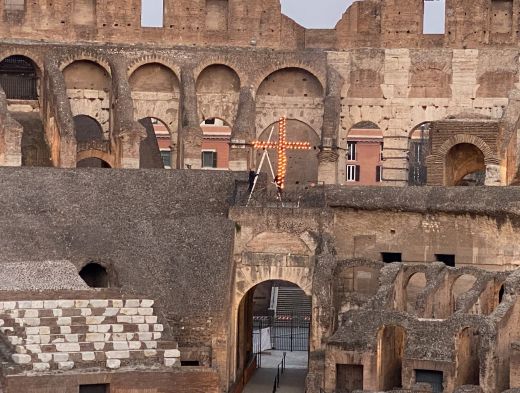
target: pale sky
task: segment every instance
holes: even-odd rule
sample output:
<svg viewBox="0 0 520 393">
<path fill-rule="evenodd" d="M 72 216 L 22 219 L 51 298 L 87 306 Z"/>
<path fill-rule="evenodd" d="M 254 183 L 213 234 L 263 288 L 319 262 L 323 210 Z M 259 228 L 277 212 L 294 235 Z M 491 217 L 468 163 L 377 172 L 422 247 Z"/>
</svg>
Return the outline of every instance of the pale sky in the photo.
<svg viewBox="0 0 520 393">
<path fill-rule="evenodd" d="M 355 0 L 281 0 L 282 6 L 282 12 L 306 28 L 333 28 L 340 19 L 345 11 Z M 436 34 L 444 32 L 445 0 L 425 0 L 425 10 L 426 14 L 425 27 L 425 33 Z M 162 21 L 162 13 L 161 11 L 163 0 L 142 0 L 144 5 L 142 19 L 144 26 L 157 27 L 161 27 Z"/>
</svg>

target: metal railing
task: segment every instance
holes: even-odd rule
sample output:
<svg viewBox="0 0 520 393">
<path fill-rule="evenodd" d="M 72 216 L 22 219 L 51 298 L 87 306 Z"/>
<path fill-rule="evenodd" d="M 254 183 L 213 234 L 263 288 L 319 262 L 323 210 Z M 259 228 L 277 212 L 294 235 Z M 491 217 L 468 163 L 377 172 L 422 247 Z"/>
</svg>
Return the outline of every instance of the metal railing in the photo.
<svg viewBox="0 0 520 393">
<path fill-rule="evenodd" d="M 280 380 L 282 375 L 284 374 L 286 366 L 286 354 L 284 351 L 283 355 L 282 360 L 277 366 L 277 372 L 274 380 L 272 393 L 276 392 L 280 385 Z"/>
<path fill-rule="evenodd" d="M 265 316 L 261 317 L 254 317 L 253 324 L 254 334 L 258 334 L 263 329 L 270 328 L 270 337 L 273 350 L 293 352 L 304 351 L 308 351 L 309 347 L 309 333 L 311 321 L 310 315 L 305 313 L 294 313 L 290 315 L 281 315 L 270 317 Z M 254 348 L 254 353 L 258 353 L 258 348 Z M 260 355 L 259 367 L 261 367 L 261 357 Z"/>
<path fill-rule="evenodd" d="M 5 74 L 0 74 L 0 84 L 5 92 L 7 99 L 28 100 L 38 100 L 37 83 L 37 78 L 30 76 L 20 76 Z"/>
</svg>

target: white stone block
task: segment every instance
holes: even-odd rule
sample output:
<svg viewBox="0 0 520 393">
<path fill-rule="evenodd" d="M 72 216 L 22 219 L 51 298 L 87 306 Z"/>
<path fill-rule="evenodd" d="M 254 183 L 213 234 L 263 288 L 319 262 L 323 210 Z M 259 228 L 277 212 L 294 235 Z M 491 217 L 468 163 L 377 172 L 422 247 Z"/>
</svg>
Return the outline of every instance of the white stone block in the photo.
<svg viewBox="0 0 520 393">
<path fill-rule="evenodd" d="M 113 333 L 118 333 L 123 332 L 124 328 L 123 325 L 119 324 L 114 324 L 110 326 Z"/>
<path fill-rule="evenodd" d="M 106 309 L 103 314 L 105 316 L 116 316 L 119 312 L 120 309 L 118 308 L 106 308 Z"/>
<path fill-rule="evenodd" d="M 56 346 L 56 350 L 59 352 L 78 352 L 80 351 L 80 347 L 79 343 L 58 343 L 54 346 Z"/>
<path fill-rule="evenodd" d="M 170 349 L 164 351 L 164 357 L 167 358 L 179 358 L 180 356 L 180 351 L 177 349 Z"/>
<path fill-rule="evenodd" d="M 132 323 L 135 324 L 144 324 L 145 322 L 145 318 L 146 317 L 137 315 L 138 316 L 132 316 L 131 319 Z"/>
<path fill-rule="evenodd" d="M 62 326 L 70 326 L 72 322 L 71 317 L 59 317 L 57 320 L 57 325 Z"/>
<path fill-rule="evenodd" d="M 108 333 L 110 331 L 111 325 L 107 324 L 103 324 L 105 325 L 98 325 L 98 332 L 101 333 Z"/>
<path fill-rule="evenodd" d="M 18 303 L 13 301 L 9 301 L 7 302 L 3 302 L 4 310 L 14 310 L 16 308 L 17 304 Z"/>
<path fill-rule="evenodd" d="M 58 301 L 54 300 L 47 300 L 45 301 L 44 302 L 44 309 L 54 309 L 58 308 Z"/>
<path fill-rule="evenodd" d="M 50 364 L 48 363 L 33 363 L 33 370 L 36 371 L 41 372 L 50 370 Z"/>
<path fill-rule="evenodd" d="M 177 358 L 164 358 L 164 365 L 167 367 L 173 367 L 176 363 Z"/>
<path fill-rule="evenodd" d="M 128 350 L 129 348 L 128 341 L 113 341 L 113 347 L 114 351 L 119 351 Z"/>
<path fill-rule="evenodd" d="M 145 319 L 145 323 L 152 324 L 156 324 L 158 319 L 157 316 L 153 315 L 149 316 L 146 316 Z"/>
<path fill-rule="evenodd" d="M 162 332 L 164 329 L 162 324 L 154 324 L 153 329 L 154 332 Z"/>
<path fill-rule="evenodd" d="M 108 300 L 104 299 L 92 299 L 94 300 L 90 300 L 90 303 L 91 307 L 96 308 L 107 308 L 108 306 Z"/>
<path fill-rule="evenodd" d="M 88 342 L 104 342 L 105 338 L 103 333 L 87 333 L 85 337 L 85 341 Z"/>
<path fill-rule="evenodd" d="M 75 308 L 88 308 L 89 304 L 89 300 L 75 300 Z"/>
<path fill-rule="evenodd" d="M 111 301 L 112 303 L 112 307 L 116 308 L 120 308 L 124 307 L 124 303 L 123 300 L 117 299 L 115 299 Z"/>
<path fill-rule="evenodd" d="M 81 316 L 87 317 L 85 316 L 91 316 L 92 314 L 92 309 L 88 308 L 81 308 L 80 311 Z"/>
<path fill-rule="evenodd" d="M 98 326 L 100 325 L 88 325 L 88 332 L 93 333 L 97 333 L 98 331 Z"/>
<path fill-rule="evenodd" d="M 98 325 L 102 324 L 105 319 L 105 317 L 103 316 L 87 316 L 86 319 L 86 324 L 91 325 Z"/>
<path fill-rule="evenodd" d="M 151 341 L 153 338 L 153 333 L 149 332 L 139 332 L 137 334 L 139 341 Z"/>
<path fill-rule="evenodd" d="M 28 336 L 33 335 L 39 335 L 40 333 L 40 327 L 27 327 L 25 330 L 25 331 Z"/>
<path fill-rule="evenodd" d="M 41 320 L 40 322 L 40 318 L 24 318 L 22 319 L 22 323 L 23 325 L 32 326 L 40 326 Z"/>
<path fill-rule="evenodd" d="M 61 334 L 70 334 L 71 332 L 71 327 L 69 326 L 60 326 L 60 330 Z"/>
<path fill-rule="evenodd" d="M 65 335 L 65 339 L 68 343 L 69 342 L 77 343 L 79 339 L 78 334 L 69 334 Z"/>
<path fill-rule="evenodd" d="M 108 359 L 106 363 L 107 367 L 107 368 L 112 369 L 116 369 L 120 368 L 121 362 L 119 359 Z"/>
<path fill-rule="evenodd" d="M 51 336 L 49 335 L 40 335 L 40 343 L 43 344 L 49 344 L 51 340 Z"/>
<path fill-rule="evenodd" d="M 125 301 L 125 307 L 128 308 L 136 308 L 140 306 L 140 300 L 138 299 L 129 299 Z"/>
<path fill-rule="evenodd" d="M 145 357 L 153 357 L 157 355 L 157 350 L 153 349 L 145 349 L 143 352 Z"/>
<path fill-rule="evenodd" d="M 42 335 L 50 335 L 50 327 L 48 326 L 40 326 L 39 329 L 39 334 Z"/>
<path fill-rule="evenodd" d="M 55 353 L 54 352 L 53 357 L 54 362 L 64 362 L 69 361 L 69 354 L 67 353 Z"/>
<path fill-rule="evenodd" d="M 127 341 L 128 339 L 127 334 L 125 333 L 113 333 L 112 336 L 112 341 Z"/>
<path fill-rule="evenodd" d="M 110 333 L 105 333 L 104 336 L 104 341 L 107 342 L 111 341 L 112 337 L 112 334 Z"/>
<path fill-rule="evenodd" d="M 95 361 L 96 357 L 94 352 L 82 352 L 81 354 L 83 362 L 84 361 Z"/>
<path fill-rule="evenodd" d="M 64 337 L 59 337 L 61 338 L 57 338 L 53 340 L 52 341 L 53 344 L 60 343 L 65 343 L 66 341 Z"/>
<path fill-rule="evenodd" d="M 8 336 L 8 341 L 13 345 L 19 345 L 23 344 L 23 340 L 19 337 L 15 336 Z"/>
<path fill-rule="evenodd" d="M 138 310 L 138 314 L 141 315 L 145 316 L 149 316 L 153 315 L 153 308 L 139 308 Z"/>
<path fill-rule="evenodd" d="M 105 342 L 94 342 L 94 349 L 97 351 L 103 351 L 105 347 Z"/>
<path fill-rule="evenodd" d="M 16 345 L 15 348 L 15 352 L 19 354 L 26 354 L 27 352 L 26 348 L 24 347 L 26 346 L 20 345 Z"/>
<path fill-rule="evenodd" d="M 154 300 L 148 299 L 143 299 L 142 301 L 141 299 L 140 307 L 149 308 L 153 306 L 154 304 Z"/>
<path fill-rule="evenodd" d="M 36 300 L 31 302 L 31 308 L 34 309 L 43 309 L 44 307 L 44 302 L 39 300 Z"/>
<path fill-rule="evenodd" d="M 128 359 L 130 356 L 130 354 L 128 350 L 124 350 L 120 351 L 107 351 L 106 354 L 107 359 Z"/>
<path fill-rule="evenodd" d="M 74 363 L 73 361 L 69 361 L 67 362 L 58 362 L 58 370 L 70 370 L 74 368 Z"/>
<path fill-rule="evenodd" d="M 29 309 L 24 311 L 24 318 L 37 318 L 39 315 L 39 313 L 37 309 Z"/>
<path fill-rule="evenodd" d="M 38 344 L 33 344 L 29 345 L 26 345 L 26 348 L 28 352 L 33 353 L 41 353 L 41 346 Z"/>
<path fill-rule="evenodd" d="M 39 353 L 37 356 L 40 361 L 46 363 L 47 363 L 51 362 L 53 357 L 51 353 Z"/>
<path fill-rule="evenodd" d="M 19 301 L 18 304 L 18 308 L 23 309 L 30 309 L 32 304 L 32 302 L 30 301 Z"/>
<path fill-rule="evenodd" d="M 129 341 L 127 342 L 129 350 L 137 350 L 141 349 L 142 345 L 143 344 L 139 341 Z"/>
<path fill-rule="evenodd" d="M 74 308 L 75 304 L 76 303 L 72 300 L 58 300 L 58 307 L 61 308 Z"/>
<path fill-rule="evenodd" d="M 27 344 L 40 344 L 41 342 L 41 340 L 40 335 L 36 334 L 37 335 L 27 335 L 25 342 Z"/>
<path fill-rule="evenodd" d="M 118 315 L 116 318 L 118 323 L 123 323 L 123 324 L 127 323 L 131 323 L 131 318 L 130 316 L 126 316 Z"/>
<path fill-rule="evenodd" d="M 138 327 L 138 331 L 141 332 L 149 332 L 150 330 L 150 325 L 146 324 L 141 324 L 137 325 Z"/>
<path fill-rule="evenodd" d="M 143 343 L 147 349 L 157 349 L 157 342 L 155 341 L 144 341 Z"/>
<path fill-rule="evenodd" d="M 123 308 L 121 309 L 120 310 L 120 314 L 130 316 L 137 315 L 138 311 L 138 308 Z"/>
<path fill-rule="evenodd" d="M 13 361 L 17 364 L 27 364 L 31 363 L 31 356 L 26 354 L 13 354 L 12 357 Z"/>
<path fill-rule="evenodd" d="M 161 339 L 162 335 L 162 333 L 160 332 L 154 332 L 153 335 L 153 340 L 157 340 Z"/>
</svg>

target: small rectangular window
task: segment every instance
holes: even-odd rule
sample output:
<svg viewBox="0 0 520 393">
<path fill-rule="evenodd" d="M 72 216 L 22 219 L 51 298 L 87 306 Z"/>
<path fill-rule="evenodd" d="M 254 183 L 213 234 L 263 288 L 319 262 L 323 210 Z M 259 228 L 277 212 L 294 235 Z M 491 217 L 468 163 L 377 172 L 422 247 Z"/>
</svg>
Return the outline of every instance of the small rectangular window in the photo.
<svg viewBox="0 0 520 393">
<path fill-rule="evenodd" d="M 451 254 L 435 254 L 436 260 L 438 262 L 442 262 L 448 266 L 453 267 L 455 267 L 455 255 Z"/>
<path fill-rule="evenodd" d="M 424 0 L 423 28 L 423 34 L 445 34 L 446 7 L 445 0 Z"/>
<path fill-rule="evenodd" d="M 382 262 L 386 263 L 401 262 L 402 262 L 402 254 L 400 253 L 386 252 L 382 252 L 381 255 Z"/>
<path fill-rule="evenodd" d="M 357 159 L 357 143 L 355 142 L 348 142 L 347 147 L 347 160 L 350 161 L 356 161 Z"/>
<path fill-rule="evenodd" d="M 347 165 L 347 171 L 346 180 L 349 182 L 358 182 L 360 179 L 360 166 L 358 165 Z"/>
<path fill-rule="evenodd" d="M 164 27 L 164 0 L 141 0 L 141 27 Z"/>
<path fill-rule="evenodd" d="M 161 157 L 163 161 L 164 168 L 167 169 L 171 169 L 171 151 L 169 150 L 161 150 L 160 153 L 161 153 Z"/>
<path fill-rule="evenodd" d="M 93 385 L 80 385 L 79 388 L 79 393 L 107 393 L 109 392 L 108 388 L 109 384 L 97 384 Z"/>
<path fill-rule="evenodd" d="M 382 180 L 382 168 L 383 170 L 382 166 L 376 166 L 376 182 L 381 182 Z"/>
<path fill-rule="evenodd" d="M 384 143 L 381 143 L 380 146 L 380 161 L 383 161 L 384 157 L 383 153 L 384 151 Z"/>
<path fill-rule="evenodd" d="M 203 151 L 202 154 L 202 167 L 205 168 L 217 168 L 217 152 L 215 151 Z"/>
<path fill-rule="evenodd" d="M 25 11 L 25 0 L 4 0 L 4 10 L 8 12 L 21 12 Z"/>
<path fill-rule="evenodd" d="M 181 367 L 200 367 L 200 361 L 196 360 L 181 360 Z"/>
</svg>

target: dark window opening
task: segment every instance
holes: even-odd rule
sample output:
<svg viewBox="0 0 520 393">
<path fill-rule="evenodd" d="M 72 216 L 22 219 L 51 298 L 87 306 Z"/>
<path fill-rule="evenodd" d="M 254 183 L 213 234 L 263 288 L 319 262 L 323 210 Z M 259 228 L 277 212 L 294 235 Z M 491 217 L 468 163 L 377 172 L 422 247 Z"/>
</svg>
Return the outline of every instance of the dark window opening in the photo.
<svg viewBox="0 0 520 393">
<path fill-rule="evenodd" d="M 181 367 L 199 367 L 200 365 L 200 361 L 196 360 L 181 360 Z"/>
<path fill-rule="evenodd" d="M 382 180 L 382 170 L 383 170 L 382 166 L 377 166 L 376 169 L 376 182 L 381 182 Z"/>
<path fill-rule="evenodd" d="M 5 92 L 7 99 L 30 100 L 38 100 L 38 95 L 37 88 L 38 80 L 36 70 L 31 60 L 23 56 L 11 56 L 0 62 L 0 84 Z"/>
<path fill-rule="evenodd" d="M 451 254 L 435 254 L 436 260 L 436 261 L 441 262 L 442 262 L 448 266 L 453 267 L 455 267 L 455 255 Z"/>
<path fill-rule="evenodd" d="M 439 371 L 426 370 L 422 370 L 416 369 L 415 372 L 416 379 L 416 383 L 426 383 L 432 385 L 432 393 L 439 393 L 443 392 L 443 372 Z"/>
<path fill-rule="evenodd" d="M 79 393 L 109 393 L 108 384 L 97 384 L 93 385 L 80 385 L 79 388 Z"/>
<path fill-rule="evenodd" d="M 170 168 L 171 166 L 171 151 L 169 150 L 161 150 L 160 152 L 163 163 L 165 168 Z"/>
<path fill-rule="evenodd" d="M 381 254 L 381 258 L 384 263 L 402 262 L 402 255 L 401 253 L 383 252 Z"/>
<path fill-rule="evenodd" d="M 503 299 L 505 292 L 505 288 L 503 284 L 500 288 L 499 293 L 499 303 L 501 303 Z"/>
<path fill-rule="evenodd" d="M 89 263 L 80 270 L 79 274 L 80 276 L 90 288 L 108 288 L 110 285 L 108 274 L 104 267 L 96 263 Z"/>
<path fill-rule="evenodd" d="M 202 154 L 202 168 L 217 168 L 217 152 L 215 151 L 203 151 Z"/>
</svg>

